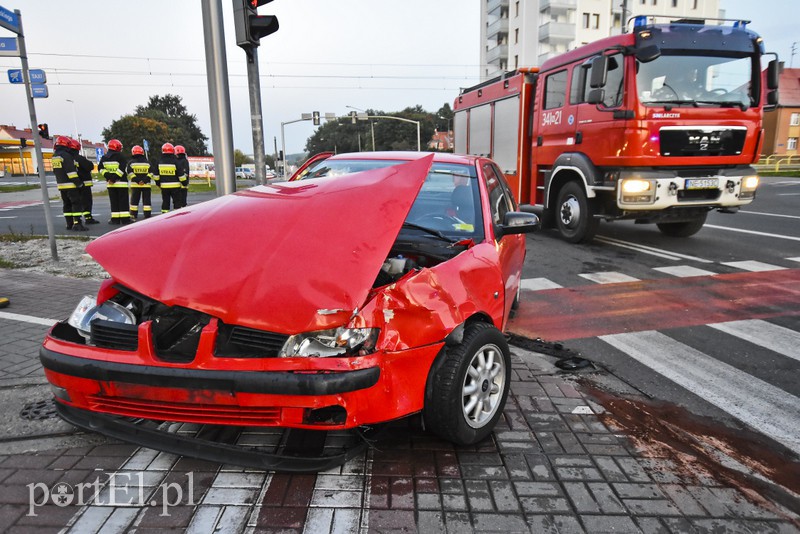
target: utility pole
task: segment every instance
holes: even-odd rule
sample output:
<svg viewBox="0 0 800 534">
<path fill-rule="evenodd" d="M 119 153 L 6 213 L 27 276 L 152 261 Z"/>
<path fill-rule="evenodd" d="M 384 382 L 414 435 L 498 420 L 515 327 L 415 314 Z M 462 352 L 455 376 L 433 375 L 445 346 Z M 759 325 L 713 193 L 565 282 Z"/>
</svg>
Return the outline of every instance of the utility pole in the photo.
<svg viewBox="0 0 800 534">
<path fill-rule="evenodd" d="M 791 49 L 790 64 L 790 68 L 792 68 L 793 64 L 793 59 L 797 51 L 797 42 L 793 42 L 792 45 Z"/>
<path fill-rule="evenodd" d="M 235 171 L 230 100 L 221 0 L 201 0 L 204 31 L 204 36 L 212 135 L 217 195 L 229 194 L 235 192 Z"/>
<path fill-rule="evenodd" d="M 246 49 L 247 61 L 247 70 L 251 112 L 251 122 L 254 154 L 255 166 L 255 180 L 258 185 L 263 185 L 266 180 L 266 167 L 261 95 L 259 67 L 258 62 L 258 47 L 251 47 Z"/>
</svg>

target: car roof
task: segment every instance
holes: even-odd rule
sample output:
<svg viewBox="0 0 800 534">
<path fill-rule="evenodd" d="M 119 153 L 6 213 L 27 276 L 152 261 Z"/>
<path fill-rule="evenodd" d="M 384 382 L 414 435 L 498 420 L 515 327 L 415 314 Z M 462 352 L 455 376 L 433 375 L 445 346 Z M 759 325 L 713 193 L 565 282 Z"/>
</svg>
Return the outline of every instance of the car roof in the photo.
<svg viewBox="0 0 800 534">
<path fill-rule="evenodd" d="M 400 151 L 377 151 L 375 152 L 358 152 L 337 154 L 328 158 L 331 160 L 393 160 L 408 161 L 415 160 L 432 153 L 434 162 L 442 163 L 465 164 L 472 165 L 481 157 L 472 155 L 432 152 Z"/>
</svg>

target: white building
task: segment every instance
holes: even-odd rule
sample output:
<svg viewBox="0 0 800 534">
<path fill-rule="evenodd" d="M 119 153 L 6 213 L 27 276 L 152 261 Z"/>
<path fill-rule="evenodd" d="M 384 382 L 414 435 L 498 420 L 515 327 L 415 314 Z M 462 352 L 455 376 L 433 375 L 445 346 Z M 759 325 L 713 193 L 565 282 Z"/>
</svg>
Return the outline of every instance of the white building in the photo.
<svg viewBox="0 0 800 534">
<path fill-rule="evenodd" d="M 546 59 L 598 39 L 621 33 L 623 17 L 626 21 L 635 15 L 658 15 L 697 19 L 720 18 L 719 0 L 481 0 L 481 79 L 487 79 L 518 67 L 541 65 Z M 622 17 L 623 2 L 627 13 Z"/>
</svg>

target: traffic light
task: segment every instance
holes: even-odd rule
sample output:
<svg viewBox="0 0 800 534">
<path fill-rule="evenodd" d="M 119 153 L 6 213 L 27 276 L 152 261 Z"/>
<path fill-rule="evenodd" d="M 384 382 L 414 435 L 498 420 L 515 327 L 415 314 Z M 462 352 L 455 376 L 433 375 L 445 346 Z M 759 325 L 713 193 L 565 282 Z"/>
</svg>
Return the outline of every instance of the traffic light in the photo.
<svg viewBox="0 0 800 534">
<path fill-rule="evenodd" d="M 41 123 L 43 124 L 38 124 L 38 131 L 40 136 L 44 139 L 50 139 L 48 124 L 46 123 Z"/>
<path fill-rule="evenodd" d="M 268 15 L 264 16 L 258 15 L 257 8 L 272 1 L 273 0 L 233 0 L 234 8 L 235 29 L 237 45 L 244 48 L 248 48 L 258 46 L 260 38 L 270 35 L 278 30 L 279 26 L 277 17 Z"/>
<path fill-rule="evenodd" d="M 27 141 L 29 141 L 25 138 L 20 138 L 20 146 L 21 148 L 25 148 L 27 145 Z"/>
<path fill-rule="evenodd" d="M 315 110 L 312 114 L 312 117 L 313 125 L 320 125 L 320 112 L 316 111 Z"/>
</svg>

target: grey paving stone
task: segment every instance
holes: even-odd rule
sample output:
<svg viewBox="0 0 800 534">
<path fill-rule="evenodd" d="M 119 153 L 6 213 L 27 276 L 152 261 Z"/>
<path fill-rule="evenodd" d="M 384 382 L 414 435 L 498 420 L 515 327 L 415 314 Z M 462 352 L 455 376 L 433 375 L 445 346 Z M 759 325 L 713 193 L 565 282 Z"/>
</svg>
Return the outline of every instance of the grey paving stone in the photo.
<svg viewBox="0 0 800 534">
<path fill-rule="evenodd" d="M 619 466 L 631 482 L 651 482 L 650 478 L 646 472 L 635 458 L 617 458 L 616 461 Z"/>
<path fill-rule="evenodd" d="M 562 493 L 560 485 L 554 482 L 515 482 L 514 486 L 518 495 L 521 496 L 560 496 Z"/>
<path fill-rule="evenodd" d="M 587 485 L 592 495 L 603 513 L 610 514 L 620 514 L 625 513 L 625 509 L 621 501 L 618 499 L 610 485 L 606 483 L 595 482 L 593 483 L 588 483 Z"/>
<path fill-rule="evenodd" d="M 440 496 L 438 493 L 415 493 L 416 509 L 421 510 L 441 510 L 442 506 Z"/>
<path fill-rule="evenodd" d="M 671 502 L 665 499 L 622 499 L 623 505 L 633 514 L 639 516 L 678 516 L 682 515 L 681 511 Z"/>
<path fill-rule="evenodd" d="M 504 480 L 508 479 L 508 473 L 505 468 L 501 465 L 496 466 L 492 465 L 488 466 L 474 465 L 462 466 L 463 478 L 468 479 L 495 480 Z"/>
<path fill-rule="evenodd" d="M 660 518 L 654 517 L 637 517 L 635 520 L 643 534 L 670 534 L 669 528 L 662 522 Z"/>
<path fill-rule="evenodd" d="M 582 534 L 585 532 L 577 518 L 573 516 L 565 515 L 528 515 L 526 519 L 532 533 L 537 534 Z"/>
<path fill-rule="evenodd" d="M 608 516 L 586 515 L 581 515 L 580 518 L 587 532 L 592 534 L 611 533 L 622 533 L 639 534 L 639 528 L 629 516 Z"/>
<path fill-rule="evenodd" d="M 523 454 L 507 454 L 503 456 L 505 466 L 509 479 L 514 480 L 532 480 L 532 474 L 529 468 L 526 460 Z"/>
<path fill-rule="evenodd" d="M 420 532 L 443 532 L 445 529 L 445 522 L 443 514 L 440 512 L 424 511 L 420 511 L 417 516 L 417 530 Z"/>
<path fill-rule="evenodd" d="M 490 491 L 495 504 L 495 510 L 502 512 L 513 512 L 520 510 L 517 496 L 514 491 L 512 484 L 506 481 L 490 481 L 489 484 Z"/>
<path fill-rule="evenodd" d="M 612 486 L 620 498 L 626 499 L 627 498 L 633 499 L 640 498 L 644 499 L 651 498 L 653 499 L 666 497 L 656 484 L 628 483 L 613 483 Z"/>
<path fill-rule="evenodd" d="M 563 486 L 569 498 L 573 504 L 575 510 L 579 513 L 600 513 L 600 507 L 594 499 L 585 484 L 581 482 L 564 482 Z"/>
<path fill-rule="evenodd" d="M 598 469 L 591 467 L 557 467 L 555 470 L 559 479 L 565 481 L 593 481 L 604 480 Z"/>
<path fill-rule="evenodd" d="M 596 464 L 607 481 L 612 482 L 621 482 L 628 481 L 628 478 L 617 463 L 612 457 L 600 456 L 594 456 L 593 459 Z"/>
<path fill-rule="evenodd" d="M 690 492 L 680 485 L 662 485 L 660 488 L 678 508 L 684 516 L 706 516 L 707 512 L 695 499 Z"/>
<path fill-rule="evenodd" d="M 444 510 L 449 512 L 454 511 L 468 511 L 469 508 L 467 504 L 466 496 L 462 494 L 442 494 L 441 496 L 442 506 Z"/>
<path fill-rule="evenodd" d="M 496 532 L 517 533 L 528 532 L 527 523 L 522 515 L 498 514 L 480 514 L 473 514 L 474 527 L 476 532 Z"/>
<path fill-rule="evenodd" d="M 566 498 L 558 497 L 520 497 L 520 503 L 525 513 L 540 514 L 548 514 L 564 512 L 571 512 L 570 504 Z"/>
<path fill-rule="evenodd" d="M 469 480 L 465 482 L 467 500 L 471 510 L 476 511 L 496 511 L 492 502 L 490 490 L 486 481 L 478 480 Z"/>
<path fill-rule="evenodd" d="M 468 534 L 474 532 L 470 518 L 468 513 L 453 513 L 449 512 L 444 514 L 445 522 L 445 526 L 448 534 Z"/>
<path fill-rule="evenodd" d="M 527 455 L 525 456 L 535 480 L 540 481 L 554 480 L 555 476 L 550 465 L 549 461 L 545 455 L 535 454 L 537 455 Z"/>
</svg>

